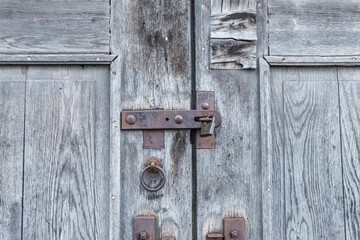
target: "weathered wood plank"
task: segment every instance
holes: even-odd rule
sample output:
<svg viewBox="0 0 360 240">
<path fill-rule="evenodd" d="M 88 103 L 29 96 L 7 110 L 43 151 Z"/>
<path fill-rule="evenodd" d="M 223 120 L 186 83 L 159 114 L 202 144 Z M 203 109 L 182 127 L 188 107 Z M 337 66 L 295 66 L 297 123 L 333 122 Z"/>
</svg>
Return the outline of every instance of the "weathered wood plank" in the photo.
<svg viewBox="0 0 360 240">
<path fill-rule="evenodd" d="M 359 97 L 360 91 L 359 78 L 360 68 L 339 68 L 338 73 L 340 83 L 339 90 L 340 94 L 341 120 L 342 152 L 343 156 L 343 170 L 344 192 L 345 221 L 346 227 L 346 240 L 355 239 L 360 239 L 360 210 L 358 206 L 360 195 L 360 178 L 359 143 L 360 136 L 359 127 Z"/>
<path fill-rule="evenodd" d="M 262 182 L 262 239 L 264 240 L 271 239 L 272 233 L 273 224 L 272 217 L 273 213 L 272 202 L 273 197 L 272 194 L 272 177 L 273 179 L 272 170 L 272 154 L 271 127 L 271 111 L 270 107 L 268 103 L 271 102 L 271 95 L 270 72 L 270 66 L 262 57 L 259 62 L 260 102 L 261 136 L 261 160 Z"/>
<path fill-rule="evenodd" d="M 218 13 L 230 11 L 234 11 L 248 9 L 256 9 L 256 0 L 211 0 L 211 11 L 214 15 L 214 13 Z"/>
<path fill-rule="evenodd" d="M 112 94 L 118 94 L 121 104 L 117 106 L 119 110 L 124 109 L 152 109 L 156 108 L 173 109 L 189 109 L 191 105 L 191 78 L 190 45 L 191 41 L 190 34 L 190 1 L 154 1 L 124 0 L 122 1 L 112 1 L 112 43 L 111 50 L 113 54 L 121 54 L 122 58 L 117 59 L 111 70 L 116 73 L 114 81 L 120 81 L 121 87 L 117 85 Z M 120 223 L 115 222 L 119 216 L 113 216 L 112 228 L 112 239 L 122 239 L 127 240 L 133 238 L 133 219 L 136 214 L 157 214 L 157 240 L 164 236 L 173 236 L 177 239 L 192 239 L 192 175 L 190 133 L 186 131 L 165 131 L 165 149 L 159 150 L 143 150 L 142 131 L 120 131 L 120 140 L 116 137 L 114 143 L 120 147 L 119 153 L 115 148 L 114 154 L 120 154 L 119 163 L 114 160 L 114 165 L 121 170 L 118 175 L 114 172 L 114 179 L 121 178 L 117 186 L 114 182 L 113 188 L 116 194 L 116 187 L 120 188 L 120 199 L 112 205 L 121 214 Z M 155 193 L 148 192 L 141 187 L 139 176 L 145 165 L 146 160 L 153 156 L 161 159 L 167 180 L 163 189 Z M 115 203 L 119 203 L 121 207 L 114 206 Z M 111 116 L 118 121 L 118 116 Z M 121 124 L 117 121 L 113 126 Z"/>
<path fill-rule="evenodd" d="M 340 94 L 341 116 L 341 127 L 343 162 L 344 194 L 345 217 L 346 231 L 346 238 L 347 240 L 360 238 L 360 210 L 358 206 L 360 195 L 360 176 L 359 147 L 358 149 L 359 141 L 359 123 L 360 123 L 358 114 L 359 110 L 359 102 L 360 86 L 358 82 L 348 81 L 344 81 L 340 83 Z"/>
<path fill-rule="evenodd" d="M 272 66 L 360 66 L 360 56 L 265 56 L 266 61 Z"/>
<path fill-rule="evenodd" d="M 326 0 L 315 1 L 309 0 L 269 0 L 269 23 L 270 55 L 322 55 L 326 56 L 345 55 L 356 55 L 360 54 L 360 47 L 357 40 L 360 36 L 360 18 L 358 14 L 359 5 L 359 1 L 351 1 L 341 2 L 333 0 L 330 1 Z"/>
<path fill-rule="evenodd" d="M 222 231 L 222 221 L 224 217 L 246 217 L 246 239 L 262 239 L 261 202 L 261 180 L 260 145 L 259 102 L 257 75 L 255 71 L 233 71 L 209 70 L 210 59 L 208 55 L 210 49 L 208 38 L 210 34 L 209 21 L 211 5 L 207 0 L 195 1 L 195 33 L 196 59 L 195 63 L 196 69 L 196 90 L 202 90 L 215 91 L 216 107 L 223 115 L 223 124 L 216 131 L 216 148 L 212 150 L 197 150 L 196 157 L 197 181 L 197 235 L 197 239 L 205 239 L 206 234 L 210 232 Z"/>
<path fill-rule="evenodd" d="M 1 67 L 0 70 L 0 239 L 21 239 L 22 215 L 22 196 L 23 186 L 22 182 L 23 168 L 23 153 L 24 121 L 25 87 L 25 75 L 23 74 L 24 68 L 20 67 Z"/>
<path fill-rule="evenodd" d="M 211 14 L 210 18 L 211 34 L 211 69 L 252 69 L 256 68 L 256 42 L 257 38 L 256 23 L 256 8 L 255 1 L 248 1 L 230 0 L 224 1 L 216 0 L 212 0 L 211 5 Z"/>
<path fill-rule="evenodd" d="M 34 54 L 23 55 L 15 54 L 17 55 L 11 54 L 0 54 L 0 65 L 20 65 L 24 64 L 29 65 L 67 65 L 71 64 L 92 65 L 96 64 L 97 65 L 110 65 L 113 60 L 117 57 L 116 55 L 102 54 L 54 54 L 50 55 L 44 54 L 38 54 L 34 55 Z"/>
<path fill-rule="evenodd" d="M 109 72 L 108 67 L 35 67 L 28 67 L 27 78 L 25 146 L 24 179 L 24 196 L 23 233 L 24 239 L 108 239 L 109 213 L 109 181 L 108 177 L 109 165 Z"/>
<path fill-rule="evenodd" d="M 0 3 L 0 38 L 1 42 L 0 49 L 0 53 L 17 53 L 21 54 L 28 53 L 109 53 L 109 1 L 19 1 L 21 0 L 14 1 L 5 0 Z"/>
<path fill-rule="evenodd" d="M 327 239 L 331 238 L 340 239 L 345 239 L 342 181 L 342 170 L 340 136 L 338 86 L 337 82 L 333 81 L 309 82 L 287 81 L 284 84 L 284 129 L 285 189 L 284 193 L 286 218 L 286 239 Z"/>
<path fill-rule="evenodd" d="M 264 182 L 270 181 L 269 189 L 264 189 L 270 197 L 266 199 L 270 202 L 264 202 L 263 205 L 270 205 L 271 209 L 266 211 L 270 212 L 270 218 L 269 223 L 263 223 L 267 224 L 268 230 L 264 235 L 264 239 L 268 240 L 277 239 L 288 239 L 289 237 L 285 231 L 287 228 L 289 219 L 285 217 L 290 205 L 286 204 L 285 200 L 290 194 L 285 195 L 285 191 L 292 190 L 289 187 L 289 181 L 285 179 L 294 179 L 285 171 L 285 167 L 289 165 L 289 159 L 284 156 L 285 149 L 290 154 L 288 145 L 286 149 L 284 143 L 290 144 L 289 134 L 284 132 L 285 126 L 285 119 L 287 119 L 286 126 L 292 126 L 288 124 L 294 124 L 299 125 L 299 122 L 305 119 L 298 118 L 298 124 L 289 122 L 289 118 L 284 111 L 284 97 L 283 88 L 285 88 L 284 82 L 293 81 L 301 86 L 303 82 L 311 82 L 307 84 L 318 84 L 312 82 L 325 81 L 324 84 L 332 82 L 336 85 L 337 79 L 337 72 L 335 68 L 308 68 L 282 67 L 280 68 L 271 68 L 270 83 L 270 98 L 266 98 L 266 89 L 261 90 L 262 107 L 267 107 L 270 112 L 270 117 L 262 128 L 262 139 L 263 145 L 266 141 L 268 146 L 262 146 L 263 149 L 267 147 L 271 151 L 262 151 L 262 157 L 263 161 L 269 160 L 272 164 L 268 168 L 270 172 L 264 173 Z M 298 204 L 310 204 L 316 210 L 318 206 L 313 202 L 302 202 L 300 198 Z M 302 179 L 297 178 L 299 187 L 298 191 L 306 185 L 306 181 L 302 182 Z M 300 151 L 302 145 L 291 142 L 294 147 L 294 151 Z M 323 226 L 324 220 L 321 216 L 318 220 L 321 227 Z M 299 205 L 298 210 L 298 216 L 305 213 L 301 212 L 301 206 Z M 331 199 L 331 195 L 325 194 L 323 199 Z M 323 122 L 322 119 L 313 117 L 315 121 Z M 271 127 L 266 135 L 266 132 L 269 123 Z M 297 226 L 293 224 L 294 228 L 300 229 L 301 225 Z M 321 108 L 316 111 L 327 111 Z M 311 236 L 308 239 L 319 239 Z M 318 86 L 316 93 L 321 91 Z M 330 151 L 333 146 L 327 146 Z M 313 228 L 316 227 L 316 222 L 314 226 L 308 225 Z M 324 215 L 329 214 L 328 212 L 324 211 Z M 301 173 L 295 172 L 296 176 Z M 299 135 L 300 139 L 304 135 Z M 335 161 L 340 161 L 340 157 Z M 302 159 L 297 162 L 293 161 L 298 164 Z M 322 186 L 323 182 L 318 182 Z M 324 154 L 317 151 L 320 155 Z M 315 137 L 310 134 L 309 137 Z M 334 210 L 336 213 L 340 210 Z"/>
<path fill-rule="evenodd" d="M 230 39 L 226 40 L 222 39 L 215 39 L 217 40 L 211 39 L 211 56 L 212 54 L 211 63 L 211 68 L 214 69 L 256 69 L 256 41 L 239 41 Z"/>
</svg>

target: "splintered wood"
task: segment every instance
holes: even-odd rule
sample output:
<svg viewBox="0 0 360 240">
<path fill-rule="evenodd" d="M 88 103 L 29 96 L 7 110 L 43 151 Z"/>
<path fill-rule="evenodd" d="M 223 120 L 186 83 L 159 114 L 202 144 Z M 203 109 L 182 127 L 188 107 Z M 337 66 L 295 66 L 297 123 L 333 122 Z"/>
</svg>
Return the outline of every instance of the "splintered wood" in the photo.
<svg viewBox="0 0 360 240">
<path fill-rule="evenodd" d="M 256 1 L 250 0 L 245 1 L 239 0 L 230 0 L 226 1 L 220 0 L 212 0 L 211 5 L 211 21 L 210 25 L 211 31 L 211 69 L 256 69 L 256 44 L 257 40 L 256 29 Z"/>
</svg>

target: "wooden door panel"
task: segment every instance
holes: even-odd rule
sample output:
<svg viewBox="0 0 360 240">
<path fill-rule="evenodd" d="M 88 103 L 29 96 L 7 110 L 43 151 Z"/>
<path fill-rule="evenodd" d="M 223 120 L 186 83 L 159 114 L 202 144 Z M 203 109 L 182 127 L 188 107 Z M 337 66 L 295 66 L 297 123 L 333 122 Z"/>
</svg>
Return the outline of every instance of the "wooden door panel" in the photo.
<svg viewBox="0 0 360 240">
<path fill-rule="evenodd" d="M 326 239 L 330 238 L 345 239 L 345 220 L 347 213 L 344 209 L 343 168 L 342 134 L 341 107 L 341 98 L 339 94 L 338 69 L 334 67 L 288 67 L 270 68 L 265 64 L 261 73 L 261 88 L 263 155 L 263 182 L 266 191 L 263 195 L 263 205 L 267 207 L 263 210 L 264 218 L 268 220 L 263 222 L 264 226 L 264 239 Z"/>
<path fill-rule="evenodd" d="M 342 171 L 340 135 L 338 84 L 336 81 L 321 81 L 317 82 L 311 81 L 284 81 L 283 85 L 284 117 L 284 172 L 281 178 L 284 183 L 285 215 L 285 239 L 326 239 L 331 238 L 344 239 L 345 235 L 343 223 L 344 214 L 343 210 Z"/>
<path fill-rule="evenodd" d="M 25 92 L 25 76 L 23 67 L 0 67 L 0 239 L 21 239 L 22 215 L 22 198 L 23 184 L 22 180 L 23 172 L 23 149 L 24 127 L 24 114 Z"/>
<path fill-rule="evenodd" d="M 73 66 L 53 67 L 27 67 L 26 92 L 25 131 L 23 217 L 23 239 L 108 239 L 108 231 L 109 179 L 107 178 L 109 167 L 109 67 L 77 67 Z"/>
</svg>

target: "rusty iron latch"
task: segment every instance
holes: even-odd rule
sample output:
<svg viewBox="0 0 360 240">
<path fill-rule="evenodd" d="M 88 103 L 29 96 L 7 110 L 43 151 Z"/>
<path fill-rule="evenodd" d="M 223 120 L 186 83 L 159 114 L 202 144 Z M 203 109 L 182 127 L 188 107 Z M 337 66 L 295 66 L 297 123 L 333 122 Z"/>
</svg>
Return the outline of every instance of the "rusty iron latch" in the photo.
<svg viewBox="0 0 360 240">
<path fill-rule="evenodd" d="M 218 111 L 214 110 L 215 98 L 214 92 L 197 92 L 197 110 L 127 110 L 121 112 L 121 130 L 143 130 L 144 149 L 159 149 L 164 148 L 164 130 L 187 129 L 198 129 L 196 136 L 196 144 L 198 149 L 210 149 L 215 147 L 215 139 L 214 130 L 221 125 L 222 117 Z"/>
<path fill-rule="evenodd" d="M 207 236 L 207 240 L 245 240 L 245 219 L 243 218 L 225 218 L 223 222 L 223 233 L 208 233 Z"/>
</svg>

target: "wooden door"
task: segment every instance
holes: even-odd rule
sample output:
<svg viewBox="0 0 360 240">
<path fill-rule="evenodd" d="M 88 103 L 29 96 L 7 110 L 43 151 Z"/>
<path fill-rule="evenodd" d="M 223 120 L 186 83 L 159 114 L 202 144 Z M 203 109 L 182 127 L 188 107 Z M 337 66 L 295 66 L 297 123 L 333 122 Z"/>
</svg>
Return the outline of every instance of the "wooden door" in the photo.
<svg viewBox="0 0 360 240">
<path fill-rule="evenodd" d="M 258 83 L 255 70 L 240 71 L 235 69 L 256 67 L 255 1 L 229 4 L 223 13 L 217 1 L 112 1 L 102 0 L 80 1 L 30 1 L 6 1 L 1 3 L 0 64 L 0 150 L 1 154 L 0 185 L 0 239 L 133 239 L 134 217 L 138 215 L 157 215 L 156 238 L 173 236 L 177 239 L 204 239 L 207 233 L 222 232 L 222 222 L 225 217 L 245 217 L 247 225 L 246 238 L 261 239 L 261 177 L 259 143 Z M 120 131 L 120 112 L 125 109 L 195 109 L 195 91 L 215 91 L 217 108 L 224 116 L 224 125 L 216 131 L 216 148 L 211 150 L 194 149 L 193 138 L 189 130 L 166 131 L 164 149 L 143 149 L 142 131 Z M 210 14 L 226 16 L 226 11 L 240 11 L 251 12 L 250 41 L 246 48 L 250 58 L 241 58 L 239 64 L 233 62 L 210 61 Z M 162 162 L 167 181 L 163 189 L 152 194 L 141 187 L 139 176 L 149 157 L 158 157 Z M 224 68 L 234 68 L 224 71 L 219 69 Z"/>
<path fill-rule="evenodd" d="M 359 235 L 357 219 L 359 215 L 359 209 L 355 206 L 359 197 L 358 184 L 358 154 L 356 149 L 359 120 L 356 116 L 358 101 L 358 67 L 270 67 L 264 61 L 262 105 L 264 109 L 263 119 L 264 129 L 263 163 L 265 175 L 264 183 L 267 188 L 263 199 L 267 208 L 264 213 L 264 217 L 269 224 L 265 230 L 267 234 L 267 239 L 358 239 Z"/>
</svg>

